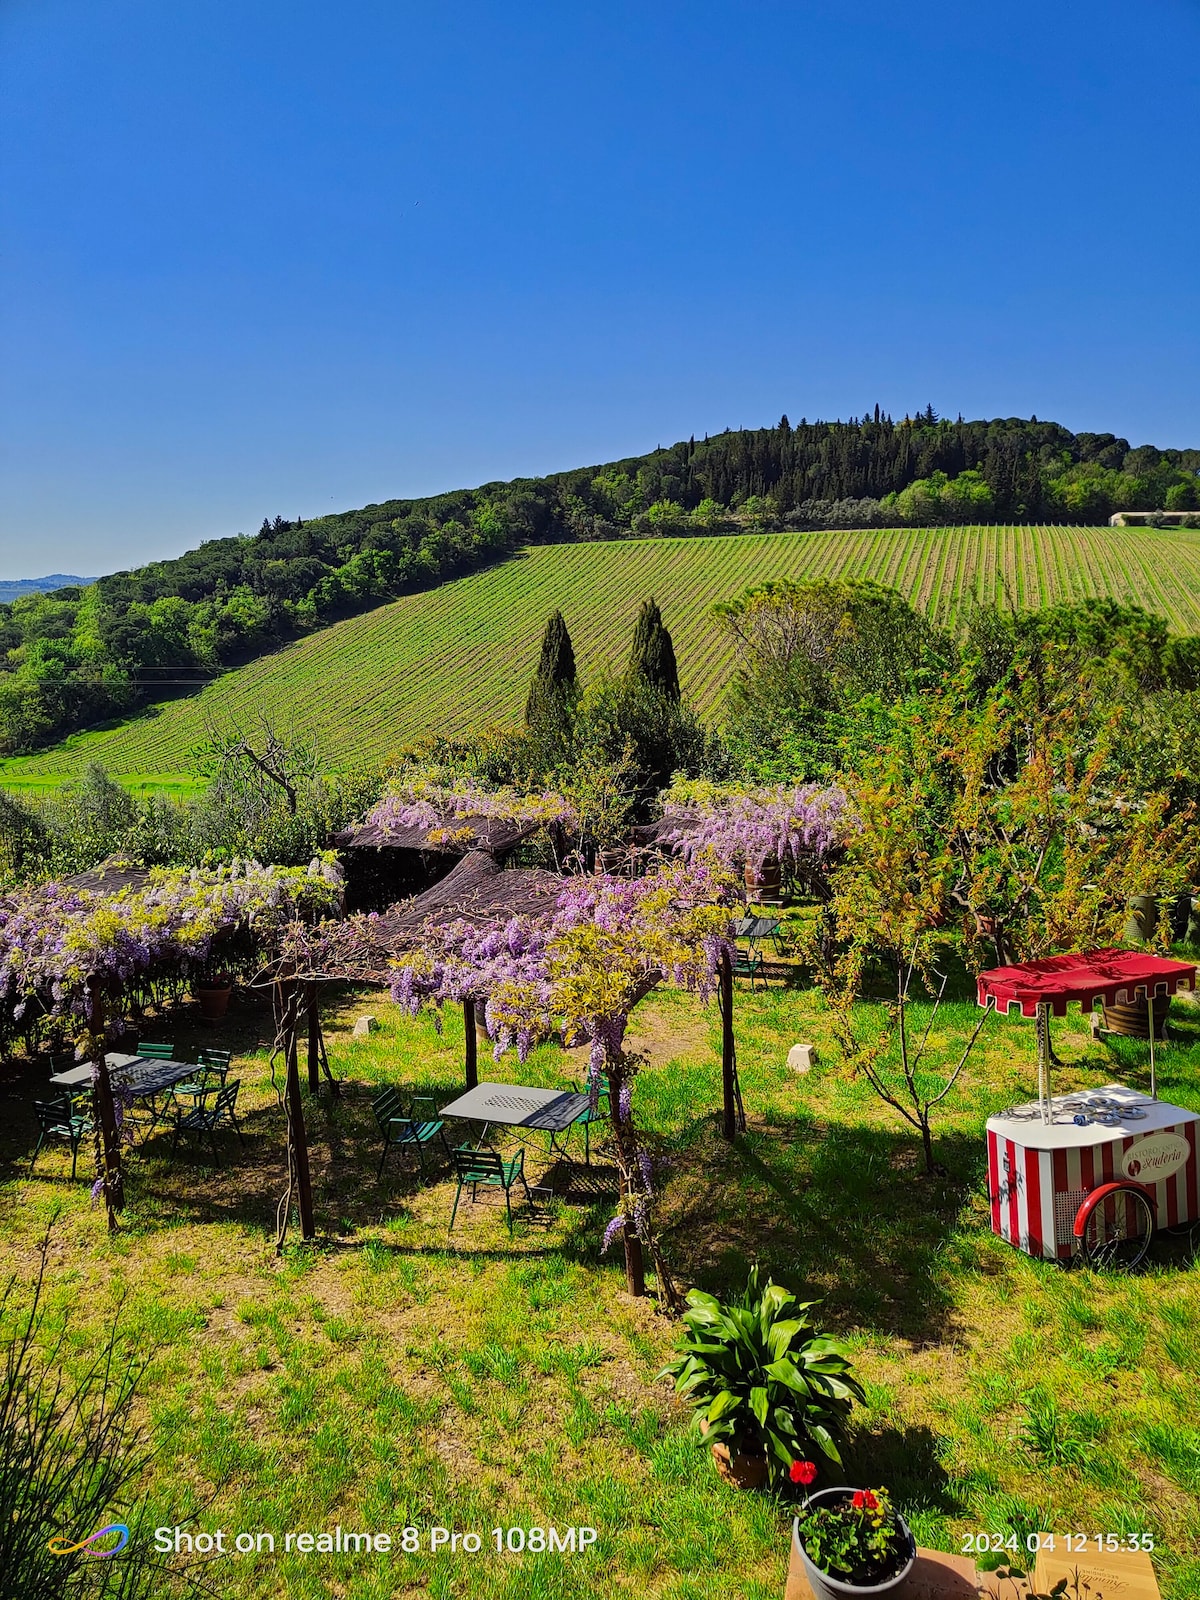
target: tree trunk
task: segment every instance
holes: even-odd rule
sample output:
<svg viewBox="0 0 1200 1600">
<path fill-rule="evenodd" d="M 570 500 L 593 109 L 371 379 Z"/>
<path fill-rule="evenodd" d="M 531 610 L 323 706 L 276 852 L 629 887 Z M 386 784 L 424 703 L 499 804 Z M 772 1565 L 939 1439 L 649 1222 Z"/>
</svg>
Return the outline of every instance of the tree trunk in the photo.
<svg viewBox="0 0 1200 1600">
<path fill-rule="evenodd" d="M 627 1288 L 631 1296 L 642 1298 L 645 1294 L 644 1260 L 641 1240 L 630 1228 L 627 1222 L 623 1231 Z"/>
<path fill-rule="evenodd" d="M 931 1129 L 927 1118 L 921 1117 L 921 1133 L 927 1174 L 933 1176 L 936 1171 L 936 1164 L 933 1157 Z"/>
</svg>

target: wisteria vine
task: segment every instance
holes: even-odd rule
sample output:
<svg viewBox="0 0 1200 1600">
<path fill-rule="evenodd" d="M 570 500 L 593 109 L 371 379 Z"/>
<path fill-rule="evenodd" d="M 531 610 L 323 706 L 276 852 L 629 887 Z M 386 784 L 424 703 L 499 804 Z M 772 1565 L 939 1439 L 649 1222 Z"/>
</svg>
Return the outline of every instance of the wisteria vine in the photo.
<svg viewBox="0 0 1200 1600">
<path fill-rule="evenodd" d="M 0 901 L 0 1043 L 47 1022 L 82 1032 L 87 1020 L 86 982 L 93 976 L 119 1007 L 141 983 L 161 979 L 184 981 L 202 974 L 217 949 L 237 930 L 246 933 L 250 950 L 258 949 L 299 918 L 325 917 L 337 909 L 342 887 L 340 871 L 332 860 L 316 859 L 306 868 L 290 869 L 241 860 L 216 870 L 155 868 L 145 885 L 106 895 L 55 880 Z"/>
<path fill-rule="evenodd" d="M 507 786 L 491 790 L 469 779 L 449 785 L 424 778 L 413 778 L 399 784 L 373 807 L 365 819 L 365 825 L 379 828 L 386 835 L 397 835 L 413 829 L 425 830 L 434 844 L 461 836 L 466 819 L 572 826 L 576 820 L 572 808 L 562 795 L 549 791 L 538 794 L 524 794 Z"/>
<path fill-rule="evenodd" d="M 620 1233 L 640 1241 L 651 1256 L 665 1291 L 671 1283 L 658 1247 L 654 1223 L 655 1182 L 652 1161 L 640 1140 L 633 1116 L 633 1090 L 642 1059 L 624 1045 L 632 1007 L 661 980 L 711 998 L 730 949 L 730 911 L 738 896 L 734 880 L 709 858 L 672 862 L 640 880 L 585 875 L 566 881 L 548 925 L 514 916 L 503 928 L 479 931 L 457 923 L 395 960 L 391 996 L 414 1015 L 423 1006 L 486 995 L 485 1019 L 497 1061 L 510 1048 L 523 1060 L 536 1043 L 557 1033 L 568 1046 L 590 1043 L 588 1089 L 594 1107 L 603 1088 L 608 1091 L 612 1151 L 622 1180 L 621 1206 L 604 1233 L 603 1249 Z"/>
</svg>

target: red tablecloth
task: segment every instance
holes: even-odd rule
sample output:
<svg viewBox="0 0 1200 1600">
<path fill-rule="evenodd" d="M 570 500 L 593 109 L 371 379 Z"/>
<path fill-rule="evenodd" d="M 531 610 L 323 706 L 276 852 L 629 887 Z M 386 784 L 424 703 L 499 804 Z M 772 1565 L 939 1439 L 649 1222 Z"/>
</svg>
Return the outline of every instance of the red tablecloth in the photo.
<svg viewBox="0 0 1200 1600">
<path fill-rule="evenodd" d="M 1111 1005 L 1144 1000 L 1148 993 L 1169 994 L 1196 988 L 1196 965 L 1139 952 L 1112 948 L 1088 953 L 1073 953 L 986 971 L 977 975 L 977 1003 L 1005 1012 L 1017 1005 L 1025 1017 L 1033 1017 L 1040 1002 L 1049 1004 L 1056 1016 L 1064 1016 L 1069 1004 L 1077 1002 L 1088 1012 L 1099 1002 Z"/>
</svg>

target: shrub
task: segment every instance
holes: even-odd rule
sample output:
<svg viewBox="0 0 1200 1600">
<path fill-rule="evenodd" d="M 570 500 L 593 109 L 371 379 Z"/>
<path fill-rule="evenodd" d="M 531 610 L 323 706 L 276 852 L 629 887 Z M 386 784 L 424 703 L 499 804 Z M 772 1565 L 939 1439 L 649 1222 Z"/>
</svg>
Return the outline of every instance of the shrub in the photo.
<svg viewBox="0 0 1200 1600">
<path fill-rule="evenodd" d="M 865 1398 L 847 1355 L 835 1340 L 812 1333 L 807 1311 L 815 1302 L 797 1302 L 792 1294 L 769 1280 L 762 1286 L 754 1267 L 741 1302 L 725 1307 L 713 1296 L 694 1289 L 688 1295 L 679 1358 L 663 1373 L 674 1378 L 676 1391 L 694 1407 L 693 1425 L 700 1443 L 724 1441 L 746 1453 L 765 1452 L 778 1473 L 788 1474 L 793 1463 L 815 1452 L 840 1464 L 837 1441 L 854 1401 Z"/>
</svg>

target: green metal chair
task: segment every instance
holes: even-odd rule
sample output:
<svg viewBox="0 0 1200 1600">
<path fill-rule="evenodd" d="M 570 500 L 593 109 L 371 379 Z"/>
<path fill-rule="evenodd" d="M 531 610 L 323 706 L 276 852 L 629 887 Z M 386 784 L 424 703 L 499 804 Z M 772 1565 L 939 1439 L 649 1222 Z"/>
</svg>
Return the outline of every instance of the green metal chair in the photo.
<svg viewBox="0 0 1200 1600">
<path fill-rule="evenodd" d="M 234 1111 L 241 1080 L 226 1084 L 219 1090 L 211 1107 L 203 1100 L 191 1111 L 178 1113 L 175 1126 L 175 1136 L 172 1148 L 173 1152 L 178 1148 L 179 1139 L 183 1133 L 207 1135 L 213 1151 L 215 1163 L 219 1166 L 221 1162 L 216 1136 L 218 1130 L 224 1124 L 232 1125 L 244 1147 L 244 1137 Z"/>
<path fill-rule="evenodd" d="M 590 1165 L 590 1128 L 593 1123 L 606 1123 L 609 1119 L 609 1093 L 606 1087 L 598 1091 L 595 1106 L 590 1105 L 577 1120 L 578 1124 L 583 1127 L 585 1139 L 585 1165 Z M 587 1087 L 576 1080 L 575 1087 L 578 1093 L 588 1093 Z"/>
<path fill-rule="evenodd" d="M 162 1122 L 167 1120 L 174 1107 L 173 1091 L 163 1091 L 163 1105 L 159 1104 L 159 1094 L 147 1097 L 142 1110 L 126 1113 L 128 1120 L 133 1124 L 142 1126 L 147 1137 Z M 154 1060 L 175 1060 L 175 1047 L 172 1043 L 138 1040 L 136 1053 L 140 1058 Z"/>
<path fill-rule="evenodd" d="M 434 1101 L 429 1097 L 413 1097 L 407 1113 L 399 1089 L 387 1088 L 373 1098 L 372 1107 L 384 1144 L 376 1176 L 382 1177 L 388 1153 L 392 1147 L 416 1150 L 421 1173 L 425 1176 L 425 1149 L 437 1139 L 449 1159 L 451 1153 L 444 1134 L 444 1123 L 435 1117 L 421 1119 L 414 1115 L 418 1106 L 434 1107 Z"/>
<path fill-rule="evenodd" d="M 504 1194 L 508 1227 L 512 1233 L 511 1191 L 518 1180 L 524 1189 L 527 1201 L 532 1204 L 532 1197 L 524 1173 L 524 1147 L 520 1146 L 516 1156 L 507 1160 L 497 1151 L 458 1147 L 452 1153 L 452 1162 L 457 1181 L 456 1192 L 449 1229 L 453 1228 L 462 1191 L 468 1183 L 471 1188 L 471 1202 L 476 1203 L 478 1186 L 502 1188 Z"/>
<path fill-rule="evenodd" d="M 190 1098 L 194 1106 L 201 1102 L 216 1089 L 224 1087 L 231 1067 L 231 1051 L 204 1048 L 198 1054 L 196 1075 L 192 1078 L 173 1086 L 169 1093 L 174 1102 L 185 1096 Z"/>
<path fill-rule="evenodd" d="M 53 1101 L 34 1101 L 34 1109 L 39 1125 L 39 1134 L 30 1165 L 30 1172 L 33 1172 L 37 1157 L 45 1144 L 54 1138 L 69 1143 L 72 1154 L 71 1179 L 75 1179 L 77 1167 L 77 1156 L 80 1143 L 93 1129 L 93 1118 L 75 1112 L 69 1095 Z"/>
<path fill-rule="evenodd" d="M 175 1047 L 173 1044 L 138 1040 L 136 1053 L 139 1057 L 147 1059 L 173 1060 Z"/>
<path fill-rule="evenodd" d="M 759 976 L 762 975 L 763 957 L 755 952 L 736 949 L 733 956 L 732 972 L 734 977 L 749 977 L 753 991 Z M 764 986 L 766 980 L 763 974 Z"/>
</svg>

